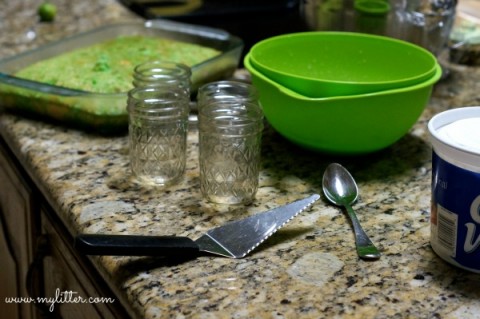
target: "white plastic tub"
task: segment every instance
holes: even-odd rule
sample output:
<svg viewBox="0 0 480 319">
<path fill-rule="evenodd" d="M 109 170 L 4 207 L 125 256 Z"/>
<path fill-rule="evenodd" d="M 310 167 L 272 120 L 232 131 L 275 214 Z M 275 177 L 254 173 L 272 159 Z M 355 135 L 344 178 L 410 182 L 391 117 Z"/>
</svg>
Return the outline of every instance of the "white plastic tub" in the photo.
<svg viewBox="0 0 480 319">
<path fill-rule="evenodd" d="M 432 196 L 431 219 L 431 245 L 433 249 L 441 258 L 454 265 L 473 272 L 480 273 L 480 121 L 480 107 L 465 107 L 446 111 L 436 115 L 428 123 L 432 146 Z"/>
</svg>

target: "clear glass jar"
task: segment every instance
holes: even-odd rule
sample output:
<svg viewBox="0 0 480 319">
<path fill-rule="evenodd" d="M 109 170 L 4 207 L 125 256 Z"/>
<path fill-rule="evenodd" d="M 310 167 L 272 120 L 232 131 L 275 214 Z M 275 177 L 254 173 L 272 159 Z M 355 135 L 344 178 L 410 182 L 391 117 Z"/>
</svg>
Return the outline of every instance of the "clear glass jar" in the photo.
<svg viewBox="0 0 480 319">
<path fill-rule="evenodd" d="M 133 79 L 133 83 L 134 87 L 151 87 L 166 86 L 180 89 L 184 91 L 186 97 L 190 100 L 191 88 L 191 77 L 192 73 L 190 67 L 184 64 L 168 61 L 155 60 L 143 63 L 134 68 Z"/>
<path fill-rule="evenodd" d="M 183 95 L 182 91 L 164 87 L 143 87 L 132 89 L 128 95 L 129 133 L 130 166 L 133 174 L 140 182 L 152 185 L 167 186 L 178 182 L 184 174 L 186 162 L 186 142 L 188 127 L 189 106 Z"/>
<path fill-rule="evenodd" d="M 260 166 L 261 142 L 263 127 L 263 113 L 255 103 L 226 101 L 220 100 L 203 106 L 199 112 L 199 150 L 200 184 L 201 192 L 206 199 L 212 202 L 224 204 L 247 204 L 253 201 L 257 191 Z"/>
</svg>

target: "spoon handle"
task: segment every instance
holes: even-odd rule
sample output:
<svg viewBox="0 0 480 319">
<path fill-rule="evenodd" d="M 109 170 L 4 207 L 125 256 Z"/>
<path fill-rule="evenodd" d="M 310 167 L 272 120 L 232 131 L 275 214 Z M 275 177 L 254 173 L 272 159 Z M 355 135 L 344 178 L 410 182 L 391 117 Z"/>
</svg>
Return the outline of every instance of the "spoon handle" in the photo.
<svg viewBox="0 0 480 319">
<path fill-rule="evenodd" d="M 353 226 L 355 237 L 356 245 L 356 249 L 359 257 L 363 259 L 376 259 L 380 258 L 380 253 L 373 243 L 371 241 L 361 226 L 353 209 L 350 205 L 344 205 L 350 218 Z"/>
</svg>

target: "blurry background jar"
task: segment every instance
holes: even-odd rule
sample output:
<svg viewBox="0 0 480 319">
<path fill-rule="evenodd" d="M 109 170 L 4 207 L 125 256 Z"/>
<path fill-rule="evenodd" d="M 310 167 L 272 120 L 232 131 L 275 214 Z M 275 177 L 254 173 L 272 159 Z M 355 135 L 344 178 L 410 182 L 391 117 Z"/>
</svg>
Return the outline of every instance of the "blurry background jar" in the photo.
<svg viewBox="0 0 480 319">
<path fill-rule="evenodd" d="M 184 174 L 186 162 L 186 143 L 188 124 L 189 105 L 182 91 L 166 87 L 139 87 L 131 90 L 128 95 L 129 133 L 130 166 L 133 174 L 140 182 L 152 185 L 167 186 L 178 182 Z"/>
<path fill-rule="evenodd" d="M 472 66 L 476 66 L 480 65 L 480 0 L 463 0 L 458 3 L 455 24 L 450 37 L 450 56 L 449 57 L 451 63 Z"/>
<path fill-rule="evenodd" d="M 399 38 L 418 44 L 426 48 L 438 56 L 447 46 L 454 22 L 457 0 L 405 0 L 399 2 L 396 8 L 396 13 L 399 24 L 402 28 Z"/>
<path fill-rule="evenodd" d="M 309 30 L 330 31 L 345 31 L 369 33 L 388 36 L 408 41 L 430 50 L 433 54 L 438 55 L 447 45 L 450 33 L 452 29 L 455 17 L 457 0 L 304 0 L 301 7 L 301 11 Z"/>
</svg>

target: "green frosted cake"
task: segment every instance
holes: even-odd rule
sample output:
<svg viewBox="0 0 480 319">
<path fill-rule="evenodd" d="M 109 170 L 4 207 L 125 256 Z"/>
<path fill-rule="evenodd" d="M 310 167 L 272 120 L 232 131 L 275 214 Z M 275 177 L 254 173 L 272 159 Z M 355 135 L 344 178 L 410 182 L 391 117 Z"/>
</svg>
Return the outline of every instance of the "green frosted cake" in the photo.
<svg viewBox="0 0 480 319">
<path fill-rule="evenodd" d="M 126 92 L 132 88 L 132 73 L 135 66 L 141 63 L 152 60 L 165 60 L 184 63 L 189 66 L 193 66 L 221 54 L 217 50 L 199 45 L 155 37 L 137 36 L 122 36 L 87 47 L 64 53 L 55 57 L 37 62 L 16 73 L 18 77 L 67 88 L 81 90 L 96 93 L 111 93 Z"/>
<path fill-rule="evenodd" d="M 62 52 L 54 55 L 48 53 L 45 58 L 17 69 L 12 75 L 12 80 L 0 81 L 0 99 L 3 107 L 8 110 L 37 118 L 43 118 L 61 124 L 102 133 L 124 132 L 128 125 L 128 117 L 126 105 L 128 91 L 133 88 L 133 71 L 136 66 L 146 61 L 165 60 L 184 63 L 192 68 L 192 92 L 202 84 L 230 76 L 238 64 L 237 55 L 227 55 L 223 52 L 207 46 L 203 46 L 195 43 L 147 35 L 123 35 L 103 40 L 91 45 L 64 52 L 59 44 L 42 52 Z"/>
</svg>

